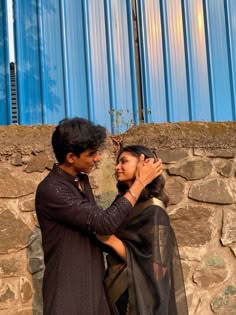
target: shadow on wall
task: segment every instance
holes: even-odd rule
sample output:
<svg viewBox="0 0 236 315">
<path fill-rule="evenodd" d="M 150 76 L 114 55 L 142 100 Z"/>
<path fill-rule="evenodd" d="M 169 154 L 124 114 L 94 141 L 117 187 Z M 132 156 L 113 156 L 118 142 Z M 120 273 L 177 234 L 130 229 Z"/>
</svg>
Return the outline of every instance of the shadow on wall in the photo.
<svg viewBox="0 0 236 315">
<path fill-rule="evenodd" d="M 32 282 L 34 290 L 34 294 L 33 301 L 32 305 L 33 315 L 43 315 L 43 311 L 42 286 L 42 282 L 44 270 L 44 260 L 43 256 L 42 243 L 41 232 L 39 228 L 40 227 L 36 227 L 32 234 L 30 236 L 29 240 L 29 244 L 30 244 L 27 249 L 28 264 L 30 273 L 32 274 Z"/>
</svg>

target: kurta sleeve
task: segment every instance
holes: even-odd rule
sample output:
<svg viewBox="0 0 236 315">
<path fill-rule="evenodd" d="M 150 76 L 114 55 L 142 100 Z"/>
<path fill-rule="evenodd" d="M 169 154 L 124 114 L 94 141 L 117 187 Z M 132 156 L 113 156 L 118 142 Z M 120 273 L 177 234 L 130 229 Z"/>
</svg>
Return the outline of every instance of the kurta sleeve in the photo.
<svg viewBox="0 0 236 315">
<path fill-rule="evenodd" d="M 39 185 L 36 194 L 36 207 L 38 217 L 43 216 L 61 223 L 71 225 L 85 232 L 104 234 L 113 234 L 132 209 L 132 205 L 126 198 L 122 197 L 118 198 L 106 209 L 101 208 L 94 203 L 89 201 L 86 196 L 79 192 L 77 188 L 67 183 L 53 182 L 47 185 Z"/>
</svg>

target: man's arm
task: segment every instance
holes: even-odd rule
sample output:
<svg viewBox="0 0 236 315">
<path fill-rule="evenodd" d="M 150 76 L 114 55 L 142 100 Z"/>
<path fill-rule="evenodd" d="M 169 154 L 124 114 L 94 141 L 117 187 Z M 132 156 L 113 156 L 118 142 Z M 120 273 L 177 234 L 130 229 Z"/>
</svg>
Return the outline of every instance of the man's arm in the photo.
<svg viewBox="0 0 236 315">
<path fill-rule="evenodd" d="M 43 216 L 49 220 L 54 220 L 63 224 L 68 224 L 90 233 L 96 233 L 104 235 L 114 234 L 117 229 L 121 224 L 129 213 L 136 202 L 145 185 L 152 181 L 157 176 L 161 173 L 161 161 L 154 163 L 151 160 L 144 164 L 144 157 L 141 157 L 137 168 L 136 179 L 130 189 L 124 196 L 117 199 L 105 210 L 90 202 L 69 183 L 56 180 L 49 179 L 49 182 L 44 182 L 39 185 L 36 194 L 36 211 L 38 218 Z"/>
<path fill-rule="evenodd" d="M 74 226 L 82 231 L 89 233 L 110 234 L 114 234 L 116 230 L 132 209 L 131 203 L 125 198 L 121 197 L 114 201 L 108 209 L 103 209 L 92 202 L 89 202 L 86 197 L 82 195 L 82 194 L 69 184 L 55 182 L 52 184 L 39 187 L 36 194 L 36 211 L 39 221 L 46 221 L 39 218 L 43 216 L 47 220 L 52 220 L 61 224 Z"/>
<path fill-rule="evenodd" d="M 125 261 L 126 261 L 126 249 L 123 242 L 118 238 L 114 235 L 98 235 L 97 233 L 96 238 L 104 244 L 108 245 L 110 247 Z"/>
</svg>

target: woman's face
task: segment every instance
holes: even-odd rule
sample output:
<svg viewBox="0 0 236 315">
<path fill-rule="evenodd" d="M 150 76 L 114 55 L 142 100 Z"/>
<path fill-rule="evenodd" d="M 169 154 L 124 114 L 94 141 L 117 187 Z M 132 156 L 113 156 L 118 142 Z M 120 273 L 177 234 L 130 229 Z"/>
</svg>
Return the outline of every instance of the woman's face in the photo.
<svg viewBox="0 0 236 315">
<path fill-rule="evenodd" d="M 138 158 L 132 155 L 132 154 L 128 152 L 124 152 L 119 156 L 118 163 L 115 168 L 116 173 L 116 177 L 119 183 L 120 182 L 128 184 L 129 188 L 131 186 L 135 178 L 136 171 L 138 160 Z"/>
</svg>

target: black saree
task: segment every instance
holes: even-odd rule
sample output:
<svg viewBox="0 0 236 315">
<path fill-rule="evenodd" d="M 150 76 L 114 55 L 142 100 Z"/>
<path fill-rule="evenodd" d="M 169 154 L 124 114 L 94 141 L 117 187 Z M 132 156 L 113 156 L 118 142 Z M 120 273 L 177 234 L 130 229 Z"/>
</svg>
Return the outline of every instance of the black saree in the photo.
<svg viewBox="0 0 236 315">
<path fill-rule="evenodd" d="M 115 254 L 107 256 L 107 262 L 108 266 L 105 279 L 105 287 L 112 314 L 127 315 L 187 315 L 188 311 L 182 270 L 176 239 L 167 214 L 164 209 L 163 203 L 155 197 L 149 200 L 136 205 L 126 222 L 120 228 L 115 235 L 122 240 L 125 245 L 127 254 L 127 262 L 125 263 Z"/>
</svg>

